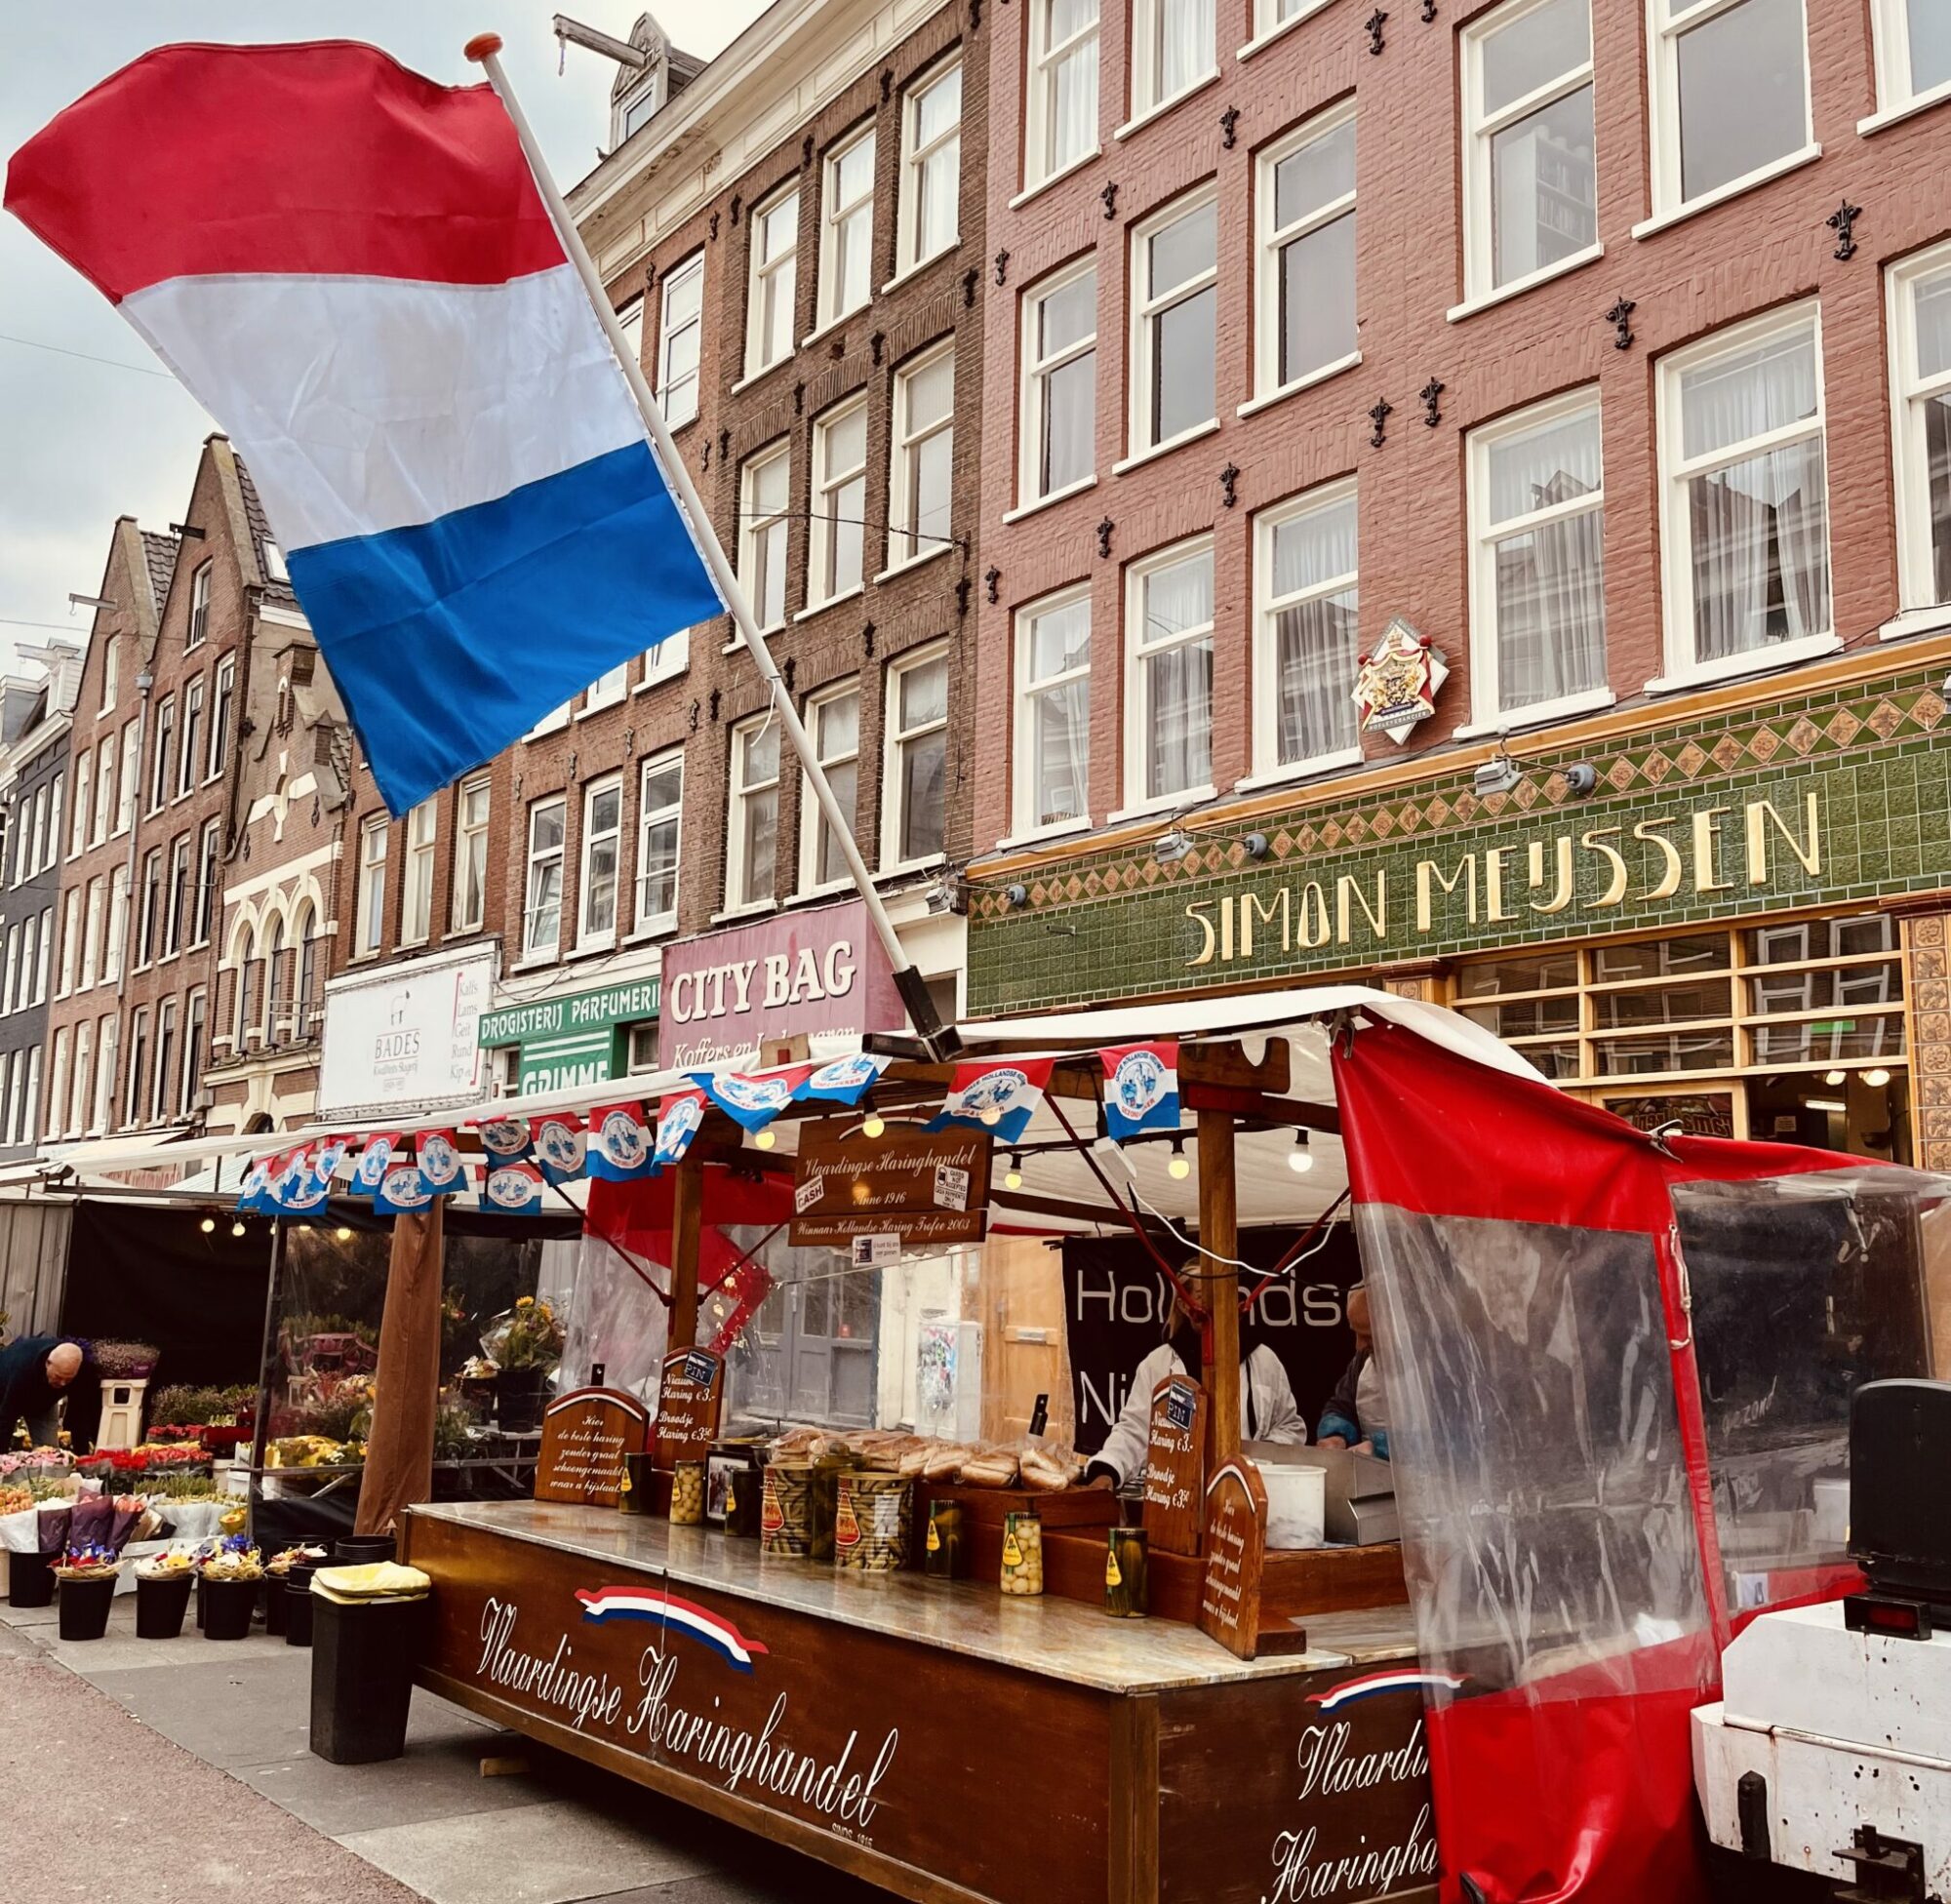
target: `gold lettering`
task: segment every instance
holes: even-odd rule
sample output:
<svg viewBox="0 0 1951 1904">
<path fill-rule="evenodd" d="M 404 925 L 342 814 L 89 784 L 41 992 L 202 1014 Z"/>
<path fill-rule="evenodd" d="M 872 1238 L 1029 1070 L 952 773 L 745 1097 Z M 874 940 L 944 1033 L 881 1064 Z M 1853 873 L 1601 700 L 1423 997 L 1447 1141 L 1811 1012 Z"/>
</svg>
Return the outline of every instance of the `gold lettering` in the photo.
<svg viewBox="0 0 1951 1904">
<path fill-rule="evenodd" d="M 1213 920 L 1208 916 L 1211 902 L 1189 902 L 1184 909 L 1185 916 L 1199 924 L 1203 936 L 1203 944 L 1200 953 L 1186 962 L 1189 969 L 1212 963 L 1215 956 L 1216 938 Z"/>
<path fill-rule="evenodd" d="M 1416 870 L 1416 924 L 1418 932 L 1427 932 L 1432 929 L 1433 911 L 1433 888 L 1439 887 L 1447 893 L 1453 893 L 1460 883 L 1464 885 L 1467 901 L 1467 921 L 1473 925 L 1479 922 L 1475 853 L 1466 853 L 1449 878 L 1445 878 L 1432 859 L 1419 860 Z"/>
<path fill-rule="evenodd" d="M 1677 823 L 1667 818 L 1639 822 L 1633 829 L 1635 838 L 1656 848 L 1664 859 L 1664 870 L 1658 881 L 1641 896 L 1648 899 L 1661 899 L 1672 896 L 1680 888 L 1684 873 L 1684 860 L 1679 849 L 1656 829 Z"/>
<path fill-rule="evenodd" d="M 1768 826 L 1771 821 L 1793 855 L 1811 875 L 1820 874 L 1821 864 L 1817 795 L 1812 790 L 1806 796 L 1808 848 L 1807 852 L 1770 802 L 1751 802 L 1745 810 L 1747 875 L 1751 886 L 1768 884 L 1770 876 Z"/>
<path fill-rule="evenodd" d="M 1713 807 L 1696 811 L 1692 816 L 1692 836 L 1694 859 L 1695 891 L 1700 893 L 1731 889 L 1732 882 L 1718 878 L 1718 861 L 1719 817 L 1732 810 L 1726 807 Z"/>
<path fill-rule="evenodd" d="M 1622 901 L 1628 887 L 1628 873 L 1626 862 L 1616 849 L 1604 843 L 1606 836 L 1619 834 L 1619 827 L 1587 829 L 1580 837 L 1580 845 L 1587 851 L 1598 854 L 1610 864 L 1611 874 L 1608 886 L 1591 903 L 1596 908 L 1607 908 L 1618 905 Z"/>
<path fill-rule="evenodd" d="M 1574 895 L 1573 853 L 1573 843 L 1571 834 L 1559 834 L 1555 841 L 1555 892 L 1548 902 L 1530 901 L 1532 911 L 1548 915 L 1563 911 L 1570 905 Z M 1535 841 L 1529 848 L 1529 884 L 1533 891 L 1545 883 L 1545 844 Z"/>
<path fill-rule="evenodd" d="M 1386 873 L 1378 868 L 1374 874 L 1374 905 L 1371 906 L 1359 881 L 1352 875 L 1340 875 L 1336 885 L 1336 902 L 1339 943 L 1350 943 L 1350 929 L 1353 912 L 1351 898 L 1366 916 L 1370 932 L 1376 941 L 1386 940 Z"/>
<path fill-rule="evenodd" d="M 1297 941 L 1301 948 L 1311 950 L 1326 945 L 1332 936 L 1332 927 L 1328 903 L 1322 888 L 1318 883 L 1309 882 L 1302 891 L 1298 909 Z"/>
<path fill-rule="evenodd" d="M 1256 915 L 1261 924 L 1272 925 L 1277 915 L 1280 922 L 1280 950 L 1286 953 L 1292 947 L 1291 893 L 1283 886 L 1272 902 L 1264 904 L 1251 892 L 1241 898 L 1240 936 L 1241 957 L 1251 958 L 1254 951 L 1254 923 Z"/>
<path fill-rule="evenodd" d="M 1220 942 L 1220 963 L 1231 963 L 1235 956 L 1234 916 L 1234 900 L 1223 896 L 1219 901 Z"/>
<path fill-rule="evenodd" d="M 1516 916 L 1503 905 L 1504 875 L 1503 859 L 1517 851 L 1515 847 L 1507 846 L 1488 849 L 1484 856 L 1486 899 L 1486 920 L 1490 923 L 1508 921 Z"/>
</svg>

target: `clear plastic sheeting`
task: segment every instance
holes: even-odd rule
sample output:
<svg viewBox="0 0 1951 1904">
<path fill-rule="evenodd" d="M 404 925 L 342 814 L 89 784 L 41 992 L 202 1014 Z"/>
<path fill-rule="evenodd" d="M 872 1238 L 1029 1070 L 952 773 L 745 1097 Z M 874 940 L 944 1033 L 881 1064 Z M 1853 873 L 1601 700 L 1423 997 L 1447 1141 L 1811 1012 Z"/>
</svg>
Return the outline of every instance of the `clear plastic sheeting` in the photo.
<svg viewBox="0 0 1951 1904">
<path fill-rule="evenodd" d="M 1871 1380 L 1940 1373 L 1951 1351 L 1951 1220 L 1945 1180 L 1905 1170 L 1887 1169 L 1675 1187 L 1673 1199 L 1688 1285 L 1717 1534 L 1730 1607 L 1738 1611 L 1817 1591 L 1847 1560 L 1850 1408 L 1854 1389 Z"/>
<path fill-rule="evenodd" d="M 599 1367 L 606 1386 L 628 1391 L 655 1406 L 661 1363 L 668 1346 L 668 1307 L 645 1278 L 666 1290 L 670 1286 L 669 1267 L 636 1260 L 606 1237 L 586 1230 L 576 1245 L 573 1286 L 565 1310 L 566 1335 L 559 1386 L 564 1389 L 588 1383 Z"/>
<path fill-rule="evenodd" d="M 1624 1693 L 1695 1678 L 1704 1649 L 1672 1644 L 1710 1630 L 1652 1240 L 1642 1234 L 1419 1214 L 1385 1206 L 1361 1206 L 1356 1214 L 1388 1400 L 1398 1500 L 1425 1667 L 1462 1681 L 1461 1696 L 1523 1687 L 1535 1699 L 1589 1698 L 1606 1684 Z"/>
</svg>

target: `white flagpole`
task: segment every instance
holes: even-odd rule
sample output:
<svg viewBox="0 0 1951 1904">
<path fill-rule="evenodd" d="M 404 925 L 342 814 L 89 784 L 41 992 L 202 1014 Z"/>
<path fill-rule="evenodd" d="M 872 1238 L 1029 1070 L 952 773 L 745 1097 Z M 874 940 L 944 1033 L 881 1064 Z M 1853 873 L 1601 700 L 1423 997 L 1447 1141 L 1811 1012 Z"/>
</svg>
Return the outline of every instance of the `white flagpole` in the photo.
<svg viewBox="0 0 1951 1904">
<path fill-rule="evenodd" d="M 640 365 L 500 62 L 501 37 L 486 32 L 465 44 L 465 58 L 483 66 L 492 87 L 509 113 L 536 181 L 570 261 L 574 264 L 623 371 L 667 478 L 678 492 L 694 538 L 753 663 L 768 687 L 774 709 L 798 757 L 826 822 L 834 828 L 851 875 L 893 968 L 895 980 L 913 1025 L 938 1057 L 954 1047 L 953 1031 L 945 1033 L 920 972 L 909 962 L 858 848 L 851 820 L 841 809 L 764 638 L 733 564 L 724 549 Z"/>
</svg>

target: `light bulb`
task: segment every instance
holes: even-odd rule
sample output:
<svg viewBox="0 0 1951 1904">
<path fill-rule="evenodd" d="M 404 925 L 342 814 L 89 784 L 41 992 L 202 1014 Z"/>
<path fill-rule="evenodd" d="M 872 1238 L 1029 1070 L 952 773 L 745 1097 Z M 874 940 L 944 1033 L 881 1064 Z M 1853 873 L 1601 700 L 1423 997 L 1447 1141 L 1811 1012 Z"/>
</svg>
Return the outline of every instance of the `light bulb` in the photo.
<svg viewBox="0 0 1951 1904">
<path fill-rule="evenodd" d="M 864 1119 L 861 1128 L 863 1134 L 869 1138 L 878 1138 L 884 1133 L 886 1127 L 885 1121 L 877 1110 L 870 1110 Z"/>
<path fill-rule="evenodd" d="M 1005 1175 L 1006 1188 L 1013 1191 L 1020 1189 L 1022 1184 L 1021 1157 L 1019 1153 L 1012 1153 L 1010 1166 Z"/>
<path fill-rule="evenodd" d="M 1303 1173 L 1311 1170 L 1314 1163 L 1306 1131 L 1297 1130 L 1295 1133 L 1295 1142 L 1288 1157 L 1288 1167 L 1296 1173 Z"/>
<path fill-rule="evenodd" d="M 983 1108 L 979 1114 L 981 1123 L 987 1127 L 994 1127 L 1000 1124 L 1002 1117 L 1001 1109 L 994 1105 L 988 1105 Z"/>
<path fill-rule="evenodd" d="M 1832 1088 L 1842 1086 L 1846 1081 L 1847 1074 L 1842 1068 L 1837 1068 L 1827 1071 L 1824 1075 L 1824 1084 Z"/>
<path fill-rule="evenodd" d="M 754 1140 L 756 1147 L 762 1150 L 770 1150 L 775 1147 L 776 1140 L 776 1132 L 769 1126 L 758 1130 L 755 1134 Z"/>
<path fill-rule="evenodd" d="M 240 1219 L 233 1222 L 230 1232 L 233 1238 L 243 1238 L 246 1233 L 246 1224 Z"/>
<path fill-rule="evenodd" d="M 1168 1165 L 1168 1173 L 1173 1179 L 1182 1181 L 1189 1177 L 1191 1170 L 1191 1164 L 1184 1151 L 1184 1139 L 1176 1136 L 1173 1141 L 1171 1154 Z"/>
<path fill-rule="evenodd" d="M 341 1244 L 349 1242 L 352 1238 L 353 1233 L 349 1226 L 340 1226 L 335 1232 L 336 1240 Z"/>
<path fill-rule="evenodd" d="M 207 1215 L 202 1219 L 200 1226 L 202 1232 L 207 1235 L 214 1233 L 216 1226 L 216 1220 L 213 1216 Z"/>
<path fill-rule="evenodd" d="M 1885 1087 L 1891 1082 L 1891 1071 L 1882 1067 L 1874 1067 L 1862 1073 L 1862 1080 L 1865 1085 L 1873 1089 Z"/>
</svg>

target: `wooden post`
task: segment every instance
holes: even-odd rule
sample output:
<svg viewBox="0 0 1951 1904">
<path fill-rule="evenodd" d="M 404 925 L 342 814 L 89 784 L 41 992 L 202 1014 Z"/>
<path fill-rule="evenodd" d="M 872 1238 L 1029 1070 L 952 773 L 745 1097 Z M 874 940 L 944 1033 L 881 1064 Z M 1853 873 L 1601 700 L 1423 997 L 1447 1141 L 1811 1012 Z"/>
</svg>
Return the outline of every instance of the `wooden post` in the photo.
<svg viewBox="0 0 1951 1904">
<path fill-rule="evenodd" d="M 1238 1273 L 1224 1258 L 1238 1257 L 1234 1119 L 1228 1110 L 1201 1110 L 1197 1119 L 1198 1172 L 1199 1190 L 1202 1296 L 1211 1316 L 1211 1360 L 1204 1376 L 1212 1402 L 1212 1432 L 1215 1468 L 1238 1453 L 1241 1446 L 1240 1333 Z"/>
<path fill-rule="evenodd" d="M 355 1527 L 359 1534 L 383 1532 L 393 1526 L 402 1507 L 431 1498 L 434 1417 L 438 1400 L 445 1199 L 434 1198 L 426 1210 L 395 1215 L 374 1389 L 373 1421 L 361 1482 Z"/>
<path fill-rule="evenodd" d="M 698 1273 L 702 1209 L 703 1161 L 689 1155 L 677 1167 L 673 1200 L 672 1292 L 668 1345 L 671 1351 L 693 1347 L 696 1340 L 698 1306 Z"/>
</svg>

